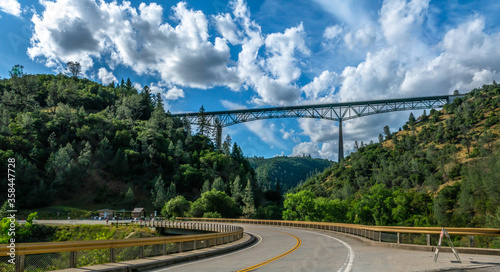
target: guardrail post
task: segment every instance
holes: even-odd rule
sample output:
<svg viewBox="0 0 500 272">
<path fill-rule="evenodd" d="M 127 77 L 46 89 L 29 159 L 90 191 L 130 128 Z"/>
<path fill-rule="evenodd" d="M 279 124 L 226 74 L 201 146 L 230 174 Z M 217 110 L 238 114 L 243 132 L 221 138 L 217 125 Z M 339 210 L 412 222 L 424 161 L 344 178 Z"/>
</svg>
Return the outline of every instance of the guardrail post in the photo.
<svg viewBox="0 0 500 272">
<path fill-rule="evenodd" d="M 109 262 L 112 263 L 116 262 L 115 261 L 115 248 L 110 248 Z"/>
<path fill-rule="evenodd" d="M 401 233 L 397 233 L 397 243 L 400 244 L 401 242 Z"/>
<path fill-rule="evenodd" d="M 197 240 L 194 240 L 193 243 L 193 250 L 197 250 Z"/>
<path fill-rule="evenodd" d="M 15 266 L 16 272 L 23 272 L 25 268 L 25 255 L 20 255 L 16 258 L 18 258 L 18 260 L 19 261 L 15 262 Z"/>
<path fill-rule="evenodd" d="M 469 235 L 470 247 L 474 247 L 474 236 L 471 235 L 470 237 Z"/>
<path fill-rule="evenodd" d="M 383 232 L 379 231 L 378 241 L 381 242 L 381 233 Z"/>
<path fill-rule="evenodd" d="M 142 259 L 144 258 L 144 246 L 140 246 L 139 254 L 139 258 Z"/>
<path fill-rule="evenodd" d="M 431 238 L 430 234 L 425 235 L 427 236 L 427 246 L 430 246 L 431 244 Z"/>
<path fill-rule="evenodd" d="M 179 252 L 183 252 L 183 242 L 179 242 Z"/>
<path fill-rule="evenodd" d="M 76 268 L 77 264 L 76 266 L 76 253 L 75 251 L 71 251 L 70 254 L 69 259 L 70 257 L 70 268 Z"/>
</svg>

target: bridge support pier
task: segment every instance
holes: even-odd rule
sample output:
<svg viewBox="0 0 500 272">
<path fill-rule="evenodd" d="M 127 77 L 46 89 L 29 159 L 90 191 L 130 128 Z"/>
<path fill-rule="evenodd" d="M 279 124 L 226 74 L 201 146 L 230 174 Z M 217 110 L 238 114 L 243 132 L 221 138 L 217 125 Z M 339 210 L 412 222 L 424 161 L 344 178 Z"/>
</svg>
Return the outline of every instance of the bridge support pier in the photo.
<svg viewBox="0 0 500 272">
<path fill-rule="evenodd" d="M 215 129 L 216 131 L 216 137 L 215 141 L 216 139 L 217 150 L 221 150 L 222 142 L 222 126 L 220 125 L 216 125 Z"/>
<path fill-rule="evenodd" d="M 343 119 L 339 118 L 339 138 L 338 159 L 339 164 L 340 162 L 344 157 L 343 142 L 342 124 L 342 120 Z"/>
</svg>

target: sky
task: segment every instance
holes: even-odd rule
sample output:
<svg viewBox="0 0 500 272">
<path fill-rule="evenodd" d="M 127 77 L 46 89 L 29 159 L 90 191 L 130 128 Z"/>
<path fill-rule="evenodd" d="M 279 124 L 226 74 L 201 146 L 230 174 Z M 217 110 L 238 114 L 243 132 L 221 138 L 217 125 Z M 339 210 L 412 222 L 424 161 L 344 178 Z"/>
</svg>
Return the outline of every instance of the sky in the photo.
<svg viewBox="0 0 500 272">
<path fill-rule="evenodd" d="M 500 0 L 465 1 L 393 0 L 274 0 L 136 1 L 74 0 L 32 1 L 0 0 L 0 78 L 10 77 L 8 71 L 16 64 L 23 65 L 26 74 L 63 72 L 68 61 L 81 62 L 84 77 L 106 84 L 130 78 L 139 91 L 147 84 L 154 92 L 161 92 L 167 110 L 173 113 L 197 112 L 202 104 L 207 111 L 357 101 L 452 94 L 455 89 L 464 93 L 500 78 Z M 326 120 L 306 119 L 275 119 L 249 122 L 224 128 L 223 137 L 230 135 L 247 156 L 273 157 L 277 155 L 294 156 L 309 154 L 314 157 L 336 160 L 338 149 L 338 123 Z M 354 141 L 375 142 L 386 124 L 394 132 L 407 121 L 410 112 L 394 112 L 355 119 L 343 122 L 344 150 L 348 153 L 354 150 Z M 416 117 L 423 112 L 415 110 Z"/>
</svg>

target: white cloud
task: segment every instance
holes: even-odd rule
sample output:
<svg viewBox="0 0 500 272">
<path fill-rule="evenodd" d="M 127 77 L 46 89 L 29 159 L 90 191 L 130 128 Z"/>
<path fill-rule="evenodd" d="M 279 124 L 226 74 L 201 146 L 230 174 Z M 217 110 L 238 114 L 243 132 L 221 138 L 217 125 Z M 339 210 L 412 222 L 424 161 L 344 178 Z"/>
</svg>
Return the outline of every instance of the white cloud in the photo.
<svg viewBox="0 0 500 272">
<path fill-rule="evenodd" d="M 322 37 L 328 40 L 332 40 L 336 38 L 341 34 L 343 30 L 341 29 L 343 28 L 338 25 L 333 25 L 335 26 L 330 26 L 326 28 Z"/>
<path fill-rule="evenodd" d="M 286 29 L 284 33 L 273 33 L 268 35 L 265 40 L 266 51 L 269 56 L 266 60 L 266 68 L 273 76 L 277 82 L 286 85 L 298 79 L 301 74 L 301 70 L 296 66 L 296 60 L 294 56 L 296 52 L 299 52 L 306 55 L 311 54 L 305 43 L 304 38 L 305 34 L 303 25 L 301 23 L 299 26 Z"/>
<path fill-rule="evenodd" d="M 422 23 L 423 17 L 429 5 L 429 0 L 412 0 L 408 2 L 405 0 L 385 0 L 380 13 L 380 25 L 385 38 L 390 44 L 399 43 L 406 44 L 414 40 L 414 36 L 419 34 L 420 27 Z"/>
<path fill-rule="evenodd" d="M 170 89 L 164 94 L 165 99 L 170 100 L 176 100 L 180 98 L 184 98 L 185 96 L 185 94 L 183 90 L 176 87 L 174 87 Z"/>
<path fill-rule="evenodd" d="M 254 97 L 253 102 L 260 105 L 264 104 L 279 105 L 284 105 L 296 103 L 300 97 L 300 89 L 294 83 L 299 77 L 301 72 L 297 65 L 296 53 L 300 53 L 306 55 L 310 53 L 304 42 L 305 32 L 302 24 L 296 27 L 288 28 L 282 33 L 273 33 L 264 38 L 260 26 L 250 19 L 250 12 L 245 4 L 242 0 L 238 0 L 233 3 L 233 13 L 237 22 L 242 26 L 244 35 L 242 49 L 239 54 L 238 59 L 238 70 L 241 79 L 245 80 L 245 86 L 254 88 L 258 95 Z M 263 58 L 259 56 L 259 51 L 265 44 L 265 53 L 269 58 Z"/>
<path fill-rule="evenodd" d="M 320 157 L 320 156 L 317 144 L 310 142 L 302 142 L 295 146 L 293 149 L 291 156 L 295 156 L 310 155 L 313 157 Z"/>
<path fill-rule="evenodd" d="M 157 4 L 141 4 L 138 9 L 131 7 L 130 2 L 119 4 L 115 2 L 108 3 L 92 0 L 81 0 L 75 1 L 59 0 L 55 2 L 42 1 L 45 11 L 41 14 L 35 14 L 32 19 L 34 26 L 34 32 L 28 53 L 31 58 L 40 58 L 48 67 L 57 67 L 69 61 L 80 61 L 85 72 L 92 67 L 94 59 L 109 55 L 111 59 L 110 66 L 123 65 L 128 66 L 138 74 L 150 74 L 159 75 L 164 82 L 203 89 L 215 86 L 226 86 L 233 89 L 239 88 L 240 82 L 235 67 L 230 67 L 230 52 L 225 40 L 217 37 L 212 44 L 208 39 L 208 22 L 203 12 L 188 9 L 183 1 L 173 7 L 173 19 L 180 22 L 175 26 L 162 22 L 163 8 Z"/>
<path fill-rule="evenodd" d="M 232 110 L 245 109 L 248 108 L 244 106 L 237 103 L 232 102 L 227 100 L 220 100 L 221 104 L 227 109 Z"/>
<path fill-rule="evenodd" d="M 356 48 L 364 48 L 369 46 L 373 44 L 377 38 L 377 34 L 375 28 L 371 25 L 367 25 L 363 27 L 354 31 L 351 31 L 347 33 L 344 37 L 344 41 L 347 46 L 350 50 L 352 50 Z"/>
<path fill-rule="evenodd" d="M 221 14 L 214 16 L 215 21 L 216 23 L 217 29 L 222 36 L 232 44 L 241 44 L 242 42 L 237 32 L 237 27 L 235 23 L 231 17 L 231 15 L 226 13 L 227 14 Z"/>
<path fill-rule="evenodd" d="M 112 82 L 118 83 L 117 82 L 117 80 L 113 73 L 109 71 L 107 71 L 107 69 L 103 67 L 101 67 L 98 71 L 98 78 L 101 80 L 102 84 L 106 85 Z"/>
<path fill-rule="evenodd" d="M 282 134 L 282 138 L 285 140 L 287 140 L 291 138 L 293 139 L 294 133 L 295 135 L 295 130 L 291 129 L 287 131 L 283 126 L 280 130 L 281 134 Z"/>
<path fill-rule="evenodd" d="M 0 10 L 1 10 L 6 13 L 13 15 L 17 17 L 21 17 L 21 7 L 20 3 L 16 0 L 0 0 Z"/>
<path fill-rule="evenodd" d="M 364 6 L 358 3 L 359 1 L 332 0 L 331 0 L 315 0 L 313 1 L 319 4 L 328 12 L 334 15 L 340 21 L 347 24 L 352 27 L 360 26 L 365 25 L 371 21 L 370 15 L 366 11 Z"/>
<path fill-rule="evenodd" d="M 274 124 L 270 123 L 265 120 L 259 120 L 255 121 L 247 122 L 243 123 L 248 129 L 266 143 L 283 149 L 286 148 L 282 141 L 278 138 L 275 134 L 276 129 Z M 220 100 L 221 104 L 227 109 L 230 110 L 245 109 L 248 107 L 226 100 Z"/>
<path fill-rule="evenodd" d="M 327 70 L 322 72 L 322 73 L 319 77 L 315 77 L 311 82 L 303 86 L 302 89 L 309 103 L 311 101 L 317 102 L 318 99 L 323 100 L 320 102 L 326 102 L 325 99 L 333 100 L 333 96 L 335 89 L 334 83 L 337 76 L 335 72 L 330 72 Z"/>
</svg>

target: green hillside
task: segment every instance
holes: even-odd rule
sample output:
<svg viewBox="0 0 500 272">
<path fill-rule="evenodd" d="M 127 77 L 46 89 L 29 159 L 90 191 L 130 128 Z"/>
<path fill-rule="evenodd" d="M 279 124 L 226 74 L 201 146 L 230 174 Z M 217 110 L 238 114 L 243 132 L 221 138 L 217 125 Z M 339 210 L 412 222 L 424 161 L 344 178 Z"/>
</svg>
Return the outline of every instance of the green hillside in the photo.
<svg viewBox="0 0 500 272">
<path fill-rule="evenodd" d="M 255 170 L 257 183 L 263 188 L 270 190 L 276 190 L 276 182 L 279 181 L 282 192 L 285 192 L 295 187 L 300 183 L 304 181 L 308 178 L 321 172 L 326 168 L 332 165 L 331 161 L 324 159 L 318 159 L 307 157 L 287 157 L 280 156 L 268 159 L 259 157 L 248 158 L 250 164 Z"/>
<path fill-rule="evenodd" d="M 19 209 L 37 209 L 48 206 L 65 206 L 89 210 L 107 208 L 131 210 L 135 207 L 146 207 L 148 211 L 161 210 L 169 199 L 179 195 L 188 200 L 197 200 L 202 193 L 213 188 L 224 193 L 216 196 L 226 200 L 226 195 L 235 209 L 232 214 L 241 215 L 240 207 L 258 205 L 265 200 L 261 191 L 256 184 L 254 172 L 236 143 L 224 153 L 216 150 L 212 142 L 207 136 L 207 128 L 203 133 L 192 130 L 187 122 L 166 113 L 159 95 L 152 95 L 147 86 L 139 93 L 128 80 L 118 85 L 104 86 L 86 79 L 69 77 L 64 75 L 41 75 L 13 76 L 9 79 L 0 79 L 0 166 L 6 170 L 8 158 L 15 158 L 16 183 L 16 204 Z M 7 176 L 2 174 L 0 185 L 7 188 Z M 198 208 L 197 212 L 217 212 L 204 206 Z M 2 203 L 7 197 L 7 189 L 0 195 Z M 253 207 L 246 215 L 250 216 L 255 211 Z M 235 180 L 242 181 L 233 186 Z"/>
<path fill-rule="evenodd" d="M 309 179 L 301 186 L 294 190 L 295 194 L 289 194 L 284 204 L 283 219 L 344 222 L 375 225 L 442 226 L 500 227 L 500 141 L 498 136 L 500 132 L 500 85 L 494 83 L 472 91 L 462 98 L 458 98 L 439 111 L 433 110 L 417 118 L 412 115 L 401 131 L 391 134 L 387 128 L 385 138 L 381 135 L 382 142 L 364 146 L 321 174 Z"/>
</svg>

